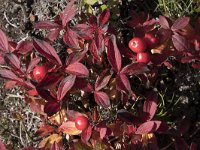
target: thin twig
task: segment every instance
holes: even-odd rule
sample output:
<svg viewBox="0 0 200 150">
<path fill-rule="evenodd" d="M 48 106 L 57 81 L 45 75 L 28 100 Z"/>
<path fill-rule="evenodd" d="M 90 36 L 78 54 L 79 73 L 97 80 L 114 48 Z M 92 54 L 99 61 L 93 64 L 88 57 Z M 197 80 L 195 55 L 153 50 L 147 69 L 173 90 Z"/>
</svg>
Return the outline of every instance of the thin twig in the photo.
<svg viewBox="0 0 200 150">
<path fill-rule="evenodd" d="M 5 11 L 4 13 L 4 17 L 9 25 L 10 25 L 15 28 L 18 28 L 18 26 L 14 24 L 9 21 L 7 16 Z"/>
</svg>

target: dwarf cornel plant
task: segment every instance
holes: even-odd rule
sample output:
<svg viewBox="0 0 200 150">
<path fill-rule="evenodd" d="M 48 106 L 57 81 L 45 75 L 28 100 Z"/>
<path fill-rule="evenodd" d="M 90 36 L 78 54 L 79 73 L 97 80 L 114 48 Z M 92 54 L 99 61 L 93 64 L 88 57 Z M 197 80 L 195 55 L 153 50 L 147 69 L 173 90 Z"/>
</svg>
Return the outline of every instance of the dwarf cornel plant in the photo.
<svg viewBox="0 0 200 150">
<path fill-rule="evenodd" d="M 152 18 L 147 14 L 130 11 L 131 17 L 127 22 L 127 26 L 134 30 L 134 37 L 146 40 L 148 34 L 157 39 L 156 42 L 145 49 L 145 53 L 148 53 L 148 61 L 144 63 L 136 58 L 137 54 L 130 50 L 127 44 L 118 41 L 118 32 L 115 31 L 110 20 L 110 12 L 107 8 L 98 15 L 91 15 L 85 20 L 79 20 L 75 24 L 70 22 L 77 15 L 77 8 L 75 0 L 71 0 L 67 5 L 63 11 L 55 17 L 53 21 L 40 21 L 35 24 L 34 28 L 40 30 L 47 30 L 48 32 L 43 39 L 34 38 L 17 43 L 8 38 L 4 32 L 0 29 L 0 56 L 1 62 L 0 77 L 6 80 L 5 85 L 20 86 L 25 92 L 24 96 L 26 101 L 35 112 L 41 117 L 42 123 L 38 128 L 36 135 L 42 139 L 37 148 L 29 147 L 25 149 L 43 149 L 59 150 L 66 149 L 75 150 L 91 149 L 100 150 L 113 149 L 150 150 L 165 149 L 172 146 L 178 150 L 187 150 L 190 144 L 190 150 L 197 150 L 195 142 L 187 143 L 183 137 L 188 125 L 187 121 L 183 120 L 183 124 L 175 128 L 164 119 L 157 116 L 156 112 L 160 101 L 160 90 L 157 86 L 156 82 L 160 68 L 164 66 L 169 70 L 174 67 L 169 58 L 172 58 L 183 64 L 187 64 L 196 69 L 200 69 L 200 17 L 194 26 L 190 25 L 190 18 L 185 16 L 181 17 L 176 20 L 171 20 L 163 15 L 156 19 Z M 60 36 L 66 45 L 65 56 L 60 56 L 51 44 Z M 36 76 L 38 72 L 33 70 L 39 66 L 43 66 L 46 70 L 39 79 Z M 83 127 L 77 129 L 77 118 L 82 121 Z M 164 143 L 160 143 L 157 137 L 166 139 Z M 0 142 L 0 148 L 4 150 L 6 149 Z"/>
</svg>

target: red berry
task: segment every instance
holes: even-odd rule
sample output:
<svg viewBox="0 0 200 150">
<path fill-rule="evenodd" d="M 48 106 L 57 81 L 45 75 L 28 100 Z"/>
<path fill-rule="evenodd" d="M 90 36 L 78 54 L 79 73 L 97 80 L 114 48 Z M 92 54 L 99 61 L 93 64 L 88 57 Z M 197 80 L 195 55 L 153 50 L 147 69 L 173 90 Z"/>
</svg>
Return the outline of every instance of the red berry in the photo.
<svg viewBox="0 0 200 150">
<path fill-rule="evenodd" d="M 158 39 L 155 37 L 156 36 L 151 33 L 146 33 L 144 39 L 147 45 L 147 47 L 152 48 L 154 48 L 158 43 Z"/>
<path fill-rule="evenodd" d="M 147 63 L 146 64 L 150 61 L 150 54 L 146 52 L 142 52 L 144 53 L 137 53 L 137 62 Z"/>
<path fill-rule="evenodd" d="M 144 52 L 145 51 L 147 47 L 145 42 L 142 38 L 134 37 L 133 39 L 129 41 L 129 47 L 133 52 L 137 53 Z"/>
<path fill-rule="evenodd" d="M 88 119 L 87 117 L 83 116 L 78 116 L 75 120 L 75 125 L 78 130 L 83 130 L 87 128 L 89 124 Z"/>
<path fill-rule="evenodd" d="M 41 81 L 45 76 L 47 72 L 47 70 L 45 66 L 36 66 L 33 71 L 33 78 L 38 81 Z"/>
</svg>

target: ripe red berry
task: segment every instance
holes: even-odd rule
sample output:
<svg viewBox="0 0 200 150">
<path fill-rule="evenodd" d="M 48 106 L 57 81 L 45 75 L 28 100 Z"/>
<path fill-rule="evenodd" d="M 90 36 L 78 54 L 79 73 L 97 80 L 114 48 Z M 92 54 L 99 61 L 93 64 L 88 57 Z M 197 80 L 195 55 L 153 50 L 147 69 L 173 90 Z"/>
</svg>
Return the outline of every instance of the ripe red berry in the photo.
<svg viewBox="0 0 200 150">
<path fill-rule="evenodd" d="M 147 63 L 146 64 L 150 61 L 150 54 L 146 52 L 142 52 L 144 53 L 137 53 L 137 62 Z"/>
<path fill-rule="evenodd" d="M 133 39 L 129 41 L 129 47 L 133 52 L 137 53 L 144 52 L 145 51 L 147 47 L 145 42 L 142 38 L 134 37 Z"/>
<path fill-rule="evenodd" d="M 155 36 L 154 34 L 150 33 L 146 33 L 144 39 L 147 45 L 147 47 L 152 48 L 153 48 L 158 44 L 158 40 Z"/>
<path fill-rule="evenodd" d="M 78 116 L 75 120 L 75 125 L 78 130 L 83 130 L 87 128 L 89 124 L 88 119 L 87 117 L 83 116 Z"/>
<path fill-rule="evenodd" d="M 33 77 L 35 80 L 40 81 L 44 78 L 47 72 L 47 68 L 44 66 L 36 66 L 33 71 Z"/>
</svg>

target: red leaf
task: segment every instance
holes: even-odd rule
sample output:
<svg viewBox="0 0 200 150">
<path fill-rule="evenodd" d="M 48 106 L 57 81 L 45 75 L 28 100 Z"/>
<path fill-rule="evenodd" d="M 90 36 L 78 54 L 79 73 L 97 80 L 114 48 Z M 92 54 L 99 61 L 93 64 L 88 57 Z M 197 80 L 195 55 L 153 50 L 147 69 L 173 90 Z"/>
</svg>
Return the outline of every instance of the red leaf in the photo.
<svg viewBox="0 0 200 150">
<path fill-rule="evenodd" d="M 107 94 L 103 92 L 99 92 L 95 91 L 94 93 L 94 97 L 97 104 L 105 108 L 108 108 L 110 105 L 110 100 Z"/>
<path fill-rule="evenodd" d="M 5 146 L 1 140 L 0 141 L 0 150 L 7 150 Z"/>
<path fill-rule="evenodd" d="M 65 27 L 68 22 L 76 15 L 76 6 L 74 4 L 75 0 L 71 0 L 73 1 L 69 2 L 62 13 L 60 13 L 60 17 L 62 21 L 62 26 Z"/>
<path fill-rule="evenodd" d="M 83 114 L 77 111 L 71 110 L 67 110 L 66 114 L 68 119 L 73 121 L 79 116 L 83 116 L 88 117 Z"/>
<path fill-rule="evenodd" d="M 124 68 L 119 72 L 124 74 L 127 75 L 140 74 L 144 74 L 142 73 L 146 72 L 150 70 L 148 69 L 146 64 L 142 63 L 133 63 L 131 64 L 130 64 L 124 67 Z"/>
<path fill-rule="evenodd" d="M 174 45 L 175 48 L 179 51 L 189 50 L 188 49 L 188 43 L 185 37 L 181 36 L 182 35 L 174 34 L 176 35 L 172 35 L 172 41 Z"/>
<path fill-rule="evenodd" d="M 78 35 L 75 33 L 77 32 L 75 32 L 69 28 L 67 28 L 63 36 L 63 40 L 68 46 L 73 48 L 77 49 L 81 48 L 79 46 Z"/>
<path fill-rule="evenodd" d="M 100 75 L 100 77 L 99 75 L 95 83 L 95 90 L 98 91 L 105 87 L 108 83 L 112 75 L 109 74 L 108 76 L 108 69 L 105 69 Z"/>
<path fill-rule="evenodd" d="M 55 30 L 51 30 L 46 36 L 45 39 L 47 39 L 52 42 L 57 38 L 61 30 L 62 29 L 53 29 Z"/>
<path fill-rule="evenodd" d="M 31 41 L 23 41 L 19 43 L 16 48 L 16 52 L 20 54 L 23 54 L 24 55 L 31 51 L 33 48 L 33 42 Z"/>
<path fill-rule="evenodd" d="M 12 71 L 5 69 L 1 69 L 0 72 L 0 77 L 6 79 L 13 80 L 14 81 L 23 82 L 23 80 L 17 77 Z"/>
<path fill-rule="evenodd" d="M 4 56 L 4 52 L 0 51 L 0 64 L 4 64 L 5 63 Z"/>
<path fill-rule="evenodd" d="M 89 47 L 90 52 L 95 59 L 99 61 L 101 60 L 100 56 L 99 51 L 94 40 L 93 39 L 90 45 L 90 49 Z"/>
<path fill-rule="evenodd" d="M 104 38 L 102 32 L 102 30 L 98 29 L 100 30 L 97 30 L 94 36 L 95 43 L 100 54 L 102 53 L 105 48 L 104 47 L 105 43 L 104 45 Z"/>
<path fill-rule="evenodd" d="M 130 83 L 126 75 L 119 73 L 121 74 L 117 74 L 116 79 L 116 87 L 118 90 L 123 92 L 127 94 L 131 94 L 132 92 L 131 88 Z"/>
<path fill-rule="evenodd" d="M 55 132 L 55 128 L 52 126 L 44 124 L 41 124 L 39 127 L 39 129 L 37 129 L 36 133 L 35 133 L 37 137 L 43 138 L 44 137 L 50 134 L 51 133 Z"/>
<path fill-rule="evenodd" d="M 36 148 L 32 147 L 27 147 L 25 148 L 21 149 L 23 150 L 38 150 Z"/>
<path fill-rule="evenodd" d="M 30 62 L 26 71 L 28 73 L 30 73 L 36 65 L 40 62 L 40 58 L 38 57 L 34 58 L 30 61 Z"/>
<path fill-rule="evenodd" d="M 8 64 L 9 63 L 14 69 L 19 70 L 22 72 L 21 68 L 21 64 L 20 61 L 17 56 L 12 53 L 9 53 L 5 54 L 5 62 L 6 60 Z"/>
<path fill-rule="evenodd" d="M 74 86 L 76 89 L 82 90 L 86 92 L 90 92 L 93 91 L 93 88 L 91 84 L 84 78 L 76 78 L 76 80 Z"/>
<path fill-rule="evenodd" d="M 50 89 L 51 87 L 55 88 L 55 87 L 58 83 L 58 81 L 59 83 L 61 79 L 62 81 L 63 76 L 59 74 L 51 73 L 49 74 L 47 74 L 37 86 L 37 88 L 39 88 Z"/>
<path fill-rule="evenodd" d="M 169 23 L 165 17 L 160 15 L 159 18 L 159 22 L 162 28 L 166 29 L 170 29 Z"/>
<path fill-rule="evenodd" d="M 197 146 L 196 143 L 192 142 L 190 146 L 190 150 L 197 150 Z"/>
<path fill-rule="evenodd" d="M 119 72 L 121 69 L 121 55 L 117 46 L 116 42 L 116 38 L 113 34 L 111 37 L 111 39 L 109 39 L 108 44 L 107 53 L 109 62 L 113 69 L 114 70 L 117 72 Z"/>
<path fill-rule="evenodd" d="M 61 131 L 65 133 L 66 134 L 73 135 L 77 135 L 81 133 L 82 131 L 77 129 L 75 125 L 75 122 L 73 121 L 68 120 L 67 122 L 63 122 L 61 126 L 59 127 L 59 131 Z"/>
<path fill-rule="evenodd" d="M 135 133 L 138 134 L 146 134 L 155 132 L 160 126 L 161 122 L 162 121 L 149 121 L 147 122 L 146 122 L 140 125 L 137 129 Z"/>
<path fill-rule="evenodd" d="M 50 150 L 61 150 L 59 147 L 58 143 L 54 142 L 51 147 Z"/>
<path fill-rule="evenodd" d="M 200 59 L 198 56 L 186 56 L 181 58 L 181 63 L 187 63 L 191 61 L 198 60 Z"/>
<path fill-rule="evenodd" d="M 16 81 L 11 81 L 13 80 L 10 81 L 9 79 L 7 82 L 6 80 L 4 87 L 5 89 L 9 89 L 14 88 L 15 85 L 16 87 Z"/>
<path fill-rule="evenodd" d="M 37 87 L 37 91 L 40 96 L 41 97 L 49 102 L 56 102 L 57 101 L 56 98 L 51 95 L 51 92 L 47 91 L 49 90 L 42 89 L 38 89 Z"/>
<path fill-rule="evenodd" d="M 200 67 L 200 62 L 194 62 L 193 64 L 192 62 L 192 67 L 196 69 L 199 69 Z"/>
<path fill-rule="evenodd" d="M 144 103 L 143 108 L 143 112 L 146 113 L 145 118 L 144 118 L 146 121 L 151 120 L 154 116 L 156 112 L 157 108 L 157 106 L 158 96 L 156 92 L 153 91 L 149 93 L 145 102 Z"/>
<path fill-rule="evenodd" d="M 171 28 L 173 30 L 177 30 L 182 29 L 188 25 L 190 20 L 190 18 L 188 17 L 181 17 L 177 19 L 173 24 Z"/>
<path fill-rule="evenodd" d="M 176 150 L 188 150 L 188 146 L 186 142 L 183 138 L 176 137 L 175 140 L 175 146 Z"/>
<path fill-rule="evenodd" d="M 92 34 L 94 30 L 94 29 L 89 26 L 90 25 L 84 24 L 76 24 L 73 28 L 79 36 L 85 39 L 89 39 L 87 40 L 92 39 Z"/>
<path fill-rule="evenodd" d="M 58 24 L 50 21 L 39 21 L 41 22 L 37 22 L 34 26 L 34 28 L 39 29 L 56 29 L 62 27 Z"/>
<path fill-rule="evenodd" d="M 70 74 L 77 75 L 79 77 L 85 77 L 89 76 L 89 72 L 87 68 L 86 69 L 86 65 L 85 67 L 82 63 L 76 62 L 72 64 L 70 64 L 65 68 L 65 72 Z"/>
<path fill-rule="evenodd" d="M 58 65 L 62 65 L 62 63 L 54 48 L 48 43 L 44 41 L 34 39 L 33 42 L 33 44 L 36 50 L 43 56 L 48 59 L 54 64 Z"/>
<path fill-rule="evenodd" d="M 89 140 L 92 134 L 92 127 L 90 126 L 88 126 L 88 128 L 82 131 L 81 136 L 81 138 L 82 142 L 87 143 Z"/>
<path fill-rule="evenodd" d="M 8 40 L 4 32 L 0 29 L 0 50 L 7 52 L 8 52 Z"/>
<path fill-rule="evenodd" d="M 94 28 L 96 28 L 97 24 L 97 20 L 96 16 L 92 15 L 88 18 L 90 19 L 88 20 L 90 25 Z"/>
<path fill-rule="evenodd" d="M 62 80 L 58 88 L 57 97 L 58 100 L 61 101 L 69 90 L 72 88 L 75 82 L 76 76 L 72 75 L 67 76 L 66 78 Z"/>
<path fill-rule="evenodd" d="M 57 102 L 52 102 L 50 101 L 46 103 L 44 108 L 44 112 L 49 116 L 51 116 L 58 112 L 60 108 L 60 104 Z"/>
<path fill-rule="evenodd" d="M 99 23 L 101 27 L 102 26 L 107 23 L 110 17 L 110 11 L 107 9 L 103 11 L 100 15 L 98 21 L 99 19 Z"/>
</svg>

